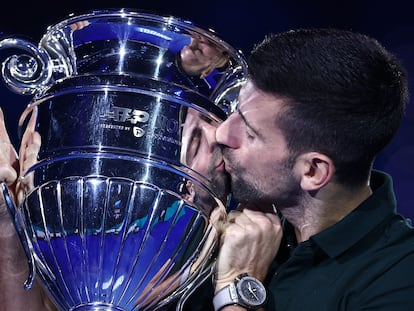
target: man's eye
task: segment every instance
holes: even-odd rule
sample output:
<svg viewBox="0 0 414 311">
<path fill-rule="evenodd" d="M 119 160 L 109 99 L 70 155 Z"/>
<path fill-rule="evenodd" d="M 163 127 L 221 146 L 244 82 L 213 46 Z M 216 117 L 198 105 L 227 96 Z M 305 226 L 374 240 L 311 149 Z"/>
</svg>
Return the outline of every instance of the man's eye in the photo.
<svg viewBox="0 0 414 311">
<path fill-rule="evenodd" d="M 255 137 L 255 135 L 248 129 L 245 130 L 246 136 L 248 139 L 254 139 Z"/>
</svg>

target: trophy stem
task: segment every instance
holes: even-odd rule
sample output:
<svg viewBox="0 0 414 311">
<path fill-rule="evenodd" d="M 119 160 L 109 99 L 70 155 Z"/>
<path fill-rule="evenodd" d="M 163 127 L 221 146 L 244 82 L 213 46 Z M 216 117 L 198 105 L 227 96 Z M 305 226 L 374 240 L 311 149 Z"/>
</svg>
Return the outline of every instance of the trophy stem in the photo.
<svg viewBox="0 0 414 311">
<path fill-rule="evenodd" d="M 116 307 L 107 305 L 103 305 L 99 304 L 100 305 L 92 304 L 90 305 L 84 305 L 71 309 L 71 311 L 125 311 L 127 310 Z"/>
</svg>

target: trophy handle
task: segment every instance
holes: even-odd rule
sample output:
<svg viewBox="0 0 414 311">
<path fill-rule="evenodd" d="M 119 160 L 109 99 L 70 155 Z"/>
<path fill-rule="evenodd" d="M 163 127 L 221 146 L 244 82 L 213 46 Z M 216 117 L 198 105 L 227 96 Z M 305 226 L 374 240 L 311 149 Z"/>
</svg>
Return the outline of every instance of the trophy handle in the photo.
<svg viewBox="0 0 414 311">
<path fill-rule="evenodd" d="M 32 254 L 30 250 L 29 241 L 27 238 L 26 233 L 21 224 L 19 220 L 19 214 L 13 200 L 10 195 L 6 184 L 3 181 L 1 184 L 2 191 L 6 206 L 12 219 L 15 228 L 17 232 L 24 249 L 26 255 L 28 260 L 29 270 L 29 275 L 24 285 L 25 290 L 28 290 L 32 288 L 35 278 L 36 272 L 34 264 L 34 260 Z"/>
<path fill-rule="evenodd" d="M 17 49 L 27 51 L 18 55 L 16 54 L 10 56 L 5 59 L 2 64 L 2 76 L 5 83 L 10 90 L 16 93 L 24 95 L 29 95 L 33 94 L 40 89 L 48 85 L 53 73 L 52 62 L 51 58 L 45 50 L 24 39 L 14 38 L 6 38 L 0 41 L 0 50 L 7 49 Z"/>
</svg>

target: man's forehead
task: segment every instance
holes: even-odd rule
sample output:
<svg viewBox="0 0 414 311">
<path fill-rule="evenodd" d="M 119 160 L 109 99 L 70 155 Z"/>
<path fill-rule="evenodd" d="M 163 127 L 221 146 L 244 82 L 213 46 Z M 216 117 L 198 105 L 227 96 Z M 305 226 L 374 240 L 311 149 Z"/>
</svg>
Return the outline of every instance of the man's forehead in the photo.
<svg viewBox="0 0 414 311">
<path fill-rule="evenodd" d="M 238 109 L 244 114 L 255 112 L 261 110 L 265 110 L 269 112 L 276 112 L 277 108 L 280 107 L 283 101 L 282 98 L 277 97 L 272 94 L 265 92 L 257 88 L 251 81 L 247 81 L 242 87 L 239 94 L 238 103 Z"/>
</svg>

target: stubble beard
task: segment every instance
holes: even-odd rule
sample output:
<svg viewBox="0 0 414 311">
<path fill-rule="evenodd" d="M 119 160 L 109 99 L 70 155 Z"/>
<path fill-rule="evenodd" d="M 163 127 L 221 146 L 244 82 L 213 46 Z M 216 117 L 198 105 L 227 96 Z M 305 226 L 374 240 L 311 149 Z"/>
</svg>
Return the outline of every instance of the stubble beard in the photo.
<svg viewBox="0 0 414 311">
<path fill-rule="evenodd" d="M 278 207 L 289 208 L 287 207 L 297 206 L 300 201 L 302 190 L 300 186 L 300 182 L 296 176 L 294 176 L 292 169 L 293 165 L 291 159 L 287 158 L 274 166 L 266 169 L 275 173 L 272 177 L 265 180 L 260 176 L 255 176 L 250 173 L 248 169 L 241 167 L 236 161 L 232 161 L 231 188 L 232 195 L 235 200 L 240 203 L 251 204 L 263 204 L 267 205 L 272 204 Z"/>
<path fill-rule="evenodd" d="M 230 193 L 230 176 L 227 172 L 223 171 L 217 171 L 215 166 L 218 162 L 218 161 L 222 156 L 221 151 L 217 146 L 213 151 L 212 159 L 207 170 L 206 178 L 210 181 L 210 189 L 218 199 L 220 199 L 225 205 L 228 196 Z M 196 195 L 196 199 L 199 199 Z"/>
</svg>

